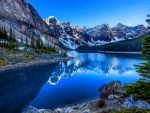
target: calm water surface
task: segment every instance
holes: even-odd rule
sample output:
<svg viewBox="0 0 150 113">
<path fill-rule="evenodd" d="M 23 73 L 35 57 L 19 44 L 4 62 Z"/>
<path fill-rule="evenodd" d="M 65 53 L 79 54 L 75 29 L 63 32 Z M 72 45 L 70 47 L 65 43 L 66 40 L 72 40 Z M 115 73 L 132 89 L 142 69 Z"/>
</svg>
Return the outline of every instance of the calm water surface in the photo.
<svg viewBox="0 0 150 113">
<path fill-rule="evenodd" d="M 67 55 L 75 57 L 75 59 L 67 62 L 62 62 L 49 65 L 32 67 L 24 69 L 17 70 L 0 74 L 0 113 L 8 113 L 12 112 L 19 113 L 25 110 L 28 106 L 33 106 L 39 109 L 43 108 L 47 109 L 51 109 L 62 106 L 76 103 L 82 101 L 97 97 L 101 94 L 98 91 L 99 87 L 108 82 L 115 80 L 119 80 L 123 83 L 121 84 L 135 82 L 139 77 L 138 72 L 137 74 L 133 65 L 140 63 L 142 60 L 139 59 L 139 55 L 114 54 L 90 53 L 76 52 L 74 51 L 69 51 Z"/>
</svg>

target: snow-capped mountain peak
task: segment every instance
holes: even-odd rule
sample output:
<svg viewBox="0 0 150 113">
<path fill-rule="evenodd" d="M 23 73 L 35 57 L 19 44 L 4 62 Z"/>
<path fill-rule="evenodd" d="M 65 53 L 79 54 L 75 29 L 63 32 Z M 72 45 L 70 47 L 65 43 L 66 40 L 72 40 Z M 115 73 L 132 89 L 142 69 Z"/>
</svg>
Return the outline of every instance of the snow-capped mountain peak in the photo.
<svg viewBox="0 0 150 113">
<path fill-rule="evenodd" d="M 60 25 L 60 23 L 56 17 L 54 16 L 49 16 L 48 18 L 44 20 L 48 25 L 52 26 L 56 25 Z"/>
<path fill-rule="evenodd" d="M 105 22 L 101 25 L 98 25 L 92 28 L 87 28 L 85 25 L 82 30 L 79 26 L 77 26 L 73 27 L 70 22 L 65 22 L 61 24 L 60 23 L 55 16 L 50 16 L 49 18 L 45 19 L 45 22 L 49 25 L 56 37 L 58 37 L 61 44 L 68 48 L 72 49 L 76 49 L 80 46 L 84 45 L 91 46 L 95 46 L 107 44 L 111 42 L 114 42 L 122 40 L 130 39 L 138 37 L 148 32 L 148 30 L 144 25 L 130 26 L 125 25 L 121 23 L 118 23 L 115 27 L 111 28 L 107 22 Z"/>
</svg>

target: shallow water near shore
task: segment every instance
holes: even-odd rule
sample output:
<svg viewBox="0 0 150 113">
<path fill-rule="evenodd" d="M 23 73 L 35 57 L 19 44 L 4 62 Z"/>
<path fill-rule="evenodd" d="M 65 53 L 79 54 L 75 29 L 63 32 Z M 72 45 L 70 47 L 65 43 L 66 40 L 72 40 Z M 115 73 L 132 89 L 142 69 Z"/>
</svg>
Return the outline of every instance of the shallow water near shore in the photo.
<svg viewBox="0 0 150 113">
<path fill-rule="evenodd" d="M 39 109 L 52 109 L 54 108 L 72 104 L 82 101 L 82 102 L 99 96 L 100 94 L 98 91 L 99 87 L 110 81 L 115 80 L 120 80 L 122 84 L 126 83 L 130 83 L 134 82 L 140 78 L 139 74 L 135 71 L 135 67 L 132 65 L 142 62 L 139 55 L 119 54 L 115 54 L 91 53 L 71 51 L 68 51 L 68 55 L 74 57 L 75 59 L 65 62 L 56 63 L 43 66 L 32 67 L 3 73 L 0 76 L 0 111 L 1 113 L 6 112 L 4 113 L 14 112 L 18 113 L 25 110 L 30 106 L 33 106 Z"/>
</svg>

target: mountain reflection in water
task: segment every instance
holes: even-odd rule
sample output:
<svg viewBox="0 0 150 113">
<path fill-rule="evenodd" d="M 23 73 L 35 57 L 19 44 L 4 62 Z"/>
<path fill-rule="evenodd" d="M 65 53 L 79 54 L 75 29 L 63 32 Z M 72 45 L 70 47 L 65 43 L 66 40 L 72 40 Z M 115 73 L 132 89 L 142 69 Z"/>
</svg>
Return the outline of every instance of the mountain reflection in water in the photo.
<svg viewBox="0 0 150 113">
<path fill-rule="evenodd" d="M 43 85 L 45 84 L 52 73 L 52 72 L 57 64 L 52 64 L 54 65 L 48 65 L 43 67 L 45 68 L 41 68 L 44 66 L 39 66 L 26 68 L 24 69 L 16 70 L 9 72 L 1 73 L 0 76 L 0 113 L 20 113 L 25 106 L 29 104 L 28 103 L 36 97 L 40 90 Z"/>
<path fill-rule="evenodd" d="M 52 109 L 57 107 L 61 107 L 69 104 L 73 104 L 78 102 L 97 97 L 101 94 L 98 91 L 99 87 L 110 81 L 115 80 L 121 80 L 122 84 L 130 82 L 134 82 L 139 78 L 139 74 L 135 70 L 133 64 L 137 64 L 141 62 L 138 55 L 111 54 L 92 53 L 69 51 L 68 55 L 76 58 L 67 62 L 63 62 L 41 66 L 30 67 L 12 71 L 11 72 L 7 72 L 0 74 L 0 113 L 18 113 L 22 112 L 30 106 L 33 106 L 39 109 L 45 108 L 46 109 Z"/>
<path fill-rule="evenodd" d="M 71 78 L 74 74 L 75 73 L 82 73 L 95 72 L 102 75 L 106 75 L 108 78 L 111 73 L 116 73 L 117 75 L 121 75 L 125 73 L 129 73 L 132 74 L 132 72 L 135 72 L 135 68 L 133 65 L 133 64 L 137 64 L 139 63 L 139 59 L 140 55 L 126 54 L 110 54 L 92 53 L 80 53 L 73 51 L 69 52 L 68 51 L 68 55 L 72 56 L 76 59 L 66 62 L 60 62 L 59 64 L 54 70 L 51 76 L 48 81 L 50 84 L 54 85 L 58 84 L 58 83 L 61 79 L 63 77 L 67 78 Z"/>
</svg>

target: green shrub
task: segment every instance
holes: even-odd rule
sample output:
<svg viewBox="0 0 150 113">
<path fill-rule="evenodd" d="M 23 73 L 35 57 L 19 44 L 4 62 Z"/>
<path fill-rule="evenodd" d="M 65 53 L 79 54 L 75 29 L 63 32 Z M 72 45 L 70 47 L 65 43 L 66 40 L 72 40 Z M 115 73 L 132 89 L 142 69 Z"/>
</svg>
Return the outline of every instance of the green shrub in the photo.
<svg viewBox="0 0 150 113">
<path fill-rule="evenodd" d="M 147 82 L 141 81 L 140 80 L 132 84 L 126 85 L 124 88 L 126 91 L 128 95 L 133 94 L 135 97 L 139 99 L 150 100 L 150 82 Z"/>
<path fill-rule="evenodd" d="M 3 56 L 1 56 L 0 59 L 0 66 L 4 66 L 9 64 L 9 61 Z"/>
<path fill-rule="evenodd" d="M 113 113 L 150 113 L 150 111 L 147 109 L 135 107 L 130 108 L 132 109 L 126 108 L 121 108 L 120 110 L 112 111 L 110 112 Z"/>
</svg>

